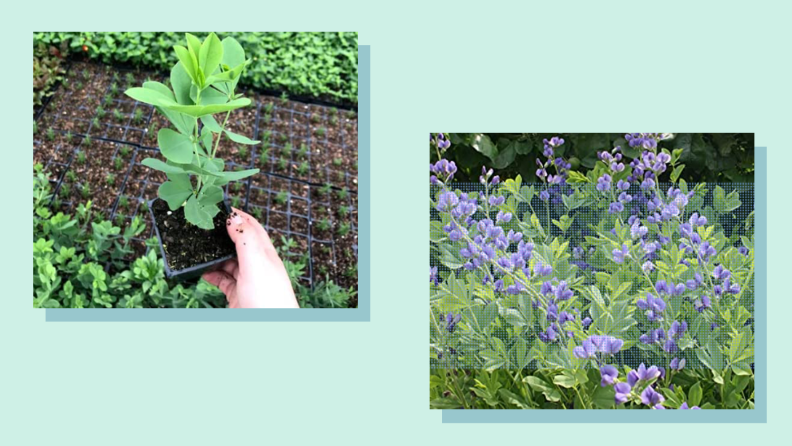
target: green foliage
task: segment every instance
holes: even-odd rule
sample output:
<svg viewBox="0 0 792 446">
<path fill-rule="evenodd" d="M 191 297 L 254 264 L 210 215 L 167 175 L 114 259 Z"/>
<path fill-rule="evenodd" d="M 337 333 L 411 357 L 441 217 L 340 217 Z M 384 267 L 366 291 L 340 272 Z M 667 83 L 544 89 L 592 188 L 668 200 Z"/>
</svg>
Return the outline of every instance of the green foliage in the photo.
<svg viewBox="0 0 792 446">
<path fill-rule="evenodd" d="M 53 214 L 48 205 L 53 197 L 49 177 L 38 163 L 34 168 L 33 207 L 33 302 L 34 308 L 197 308 L 224 307 L 228 304 L 222 293 L 215 287 L 203 281 L 190 285 L 165 280 L 164 264 L 153 248 L 143 256 L 135 257 L 131 240 L 141 236 L 146 227 L 140 216 L 136 216 L 123 231 L 94 210 L 90 201 L 79 205 L 73 217 L 62 213 Z M 294 258 L 287 253 L 297 247 L 295 241 L 284 239 L 279 250 L 298 297 L 304 306 L 336 308 L 345 304 L 354 291 L 341 289 L 331 281 L 320 282 L 314 291 L 302 285 L 298 280 L 306 275 L 307 254 Z M 148 210 L 144 201 L 140 206 L 142 213 Z M 123 220 L 123 215 L 118 214 L 119 220 Z"/>
<path fill-rule="evenodd" d="M 242 50 L 252 56 L 249 68 L 250 77 L 241 80 L 244 84 L 267 90 L 282 90 L 297 95 L 313 96 L 335 102 L 357 104 L 357 33 L 304 33 L 278 32 L 274 33 L 219 33 L 221 39 L 231 37 L 238 41 Z M 172 32 L 88 32 L 76 33 L 54 32 L 40 32 L 34 34 L 34 46 L 61 45 L 73 53 L 85 54 L 89 57 L 107 63 L 120 63 L 163 70 L 171 68 L 181 58 L 172 52 L 175 45 L 184 45 L 180 35 Z M 217 45 L 206 47 L 203 68 L 214 63 Z M 196 40 L 205 38 L 208 33 L 195 33 Z M 196 57 L 200 57 L 199 47 L 193 42 Z M 83 44 L 88 47 L 87 53 L 82 50 Z M 190 45 L 181 47 L 189 51 Z M 191 60 L 185 54 L 185 60 Z"/>
<path fill-rule="evenodd" d="M 54 84 L 61 80 L 65 74 L 64 58 L 68 52 L 69 44 L 68 38 L 61 39 L 59 42 L 46 42 L 40 41 L 38 43 L 34 37 L 33 80 L 33 96 L 34 106 L 40 106 L 45 98 L 51 96 Z"/>
<path fill-rule="evenodd" d="M 451 145 L 442 157 L 456 162 L 458 170 L 454 179 L 460 182 L 477 182 L 482 166 L 492 167 L 501 178 L 513 178 L 520 174 L 524 178 L 535 179 L 536 159 L 542 160 L 543 139 L 560 136 L 567 142 L 554 155 L 563 157 L 572 165 L 571 169 L 585 173 L 597 163 L 597 151 L 609 150 L 615 146 L 621 146 L 626 155 L 633 156 L 638 153 L 637 149 L 630 148 L 622 133 L 539 134 L 533 133 L 449 133 Z M 685 166 L 674 171 L 670 170 L 661 176 L 660 181 L 675 182 L 679 177 L 688 181 L 716 182 L 720 181 L 753 182 L 754 162 L 754 134 L 736 133 L 677 133 L 674 138 L 659 142 L 659 149 L 681 150 L 676 161 Z M 437 161 L 437 152 L 431 148 L 430 155 L 432 161 Z"/>
<path fill-rule="evenodd" d="M 168 180 L 159 187 L 158 196 L 167 202 L 171 211 L 183 206 L 186 220 L 202 229 L 213 229 L 213 217 L 220 211 L 217 205 L 223 198 L 222 185 L 257 173 L 258 169 L 224 172 L 224 161 L 214 156 L 220 139 L 224 135 L 236 143 L 252 145 L 259 143 L 224 128 L 231 111 L 251 104 L 250 100 L 235 93 L 235 88 L 247 64 L 244 51 L 235 39 L 228 37 L 221 42 L 213 32 L 202 42 L 188 32 L 187 47 L 174 45 L 179 61 L 172 67 L 170 81 L 174 90 L 158 82 L 145 82 L 142 87 L 129 88 L 125 93 L 132 98 L 155 106 L 158 112 L 166 116 L 176 129 L 163 128 L 158 131 L 158 145 L 167 162 L 152 158 L 143 159 L 142 164 L 167 174 Z M 211 115 L 219 112 L 227 112 L 222 127 Z M 203 126 L 199 131 L 199 118 Z M 195 185 L 190 177 L 196 177 Z"/>
</svg>

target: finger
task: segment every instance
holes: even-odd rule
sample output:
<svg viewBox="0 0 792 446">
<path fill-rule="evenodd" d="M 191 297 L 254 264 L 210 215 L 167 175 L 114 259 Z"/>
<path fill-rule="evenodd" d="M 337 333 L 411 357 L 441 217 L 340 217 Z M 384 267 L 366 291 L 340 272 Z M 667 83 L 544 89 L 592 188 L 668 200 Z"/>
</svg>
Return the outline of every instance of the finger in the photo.
<svg viewBox="0 0 792 446">
<path fill-rule="evenodd" d="M 236 287 L 236 280 L 230 275 L 223 270 L 206 273 L 201 277 L 211 284 L 216 286 L 227 296 L 233 295 Z"/>
<path fill-rule="evenodd" d="M 249 219 L 244 215 L 235 210 L 230 216 L 227 222 L 227 229 L 229 236 L 235 244 L 238 260 L 239 270 L 239 274 L 254 273 L 261 270 L 265 265 L 267 261 L 272 262 L 278 258 L 277 252 L 263 229 L 255 219 Z"/>
<path fill-rule="evenodd" d="M 260 234 L 265 235 L 268 239 L 268 235 L 265 229 L 256 218 L 252 216 L 241 210 L 232 207 L 232 212 L 238 214 L 242 219 L 248 223 L 250 227 Z"/>
<path fill-rule="evenodd" d="M 230 275 L 236 280 L 238 280 L 238 261 L 234 258 L 224 262 L 220 268 L 223 272 L 224 271 Z"/>
</svg>

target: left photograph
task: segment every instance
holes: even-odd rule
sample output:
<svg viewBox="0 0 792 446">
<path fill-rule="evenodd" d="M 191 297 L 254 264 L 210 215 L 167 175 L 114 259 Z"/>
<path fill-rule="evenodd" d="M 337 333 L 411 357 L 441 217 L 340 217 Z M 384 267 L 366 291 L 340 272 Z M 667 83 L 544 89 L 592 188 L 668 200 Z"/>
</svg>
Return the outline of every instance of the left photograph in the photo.
<svg viewBox="0 0 792 446">
<path fill-rule="evenodd" d="M 34 32 L 33 200 L 34 204 L 34 308 L 356 308 L 357 302 L 357 33 L 169 33 L 72 33 Z"/>
</svg>

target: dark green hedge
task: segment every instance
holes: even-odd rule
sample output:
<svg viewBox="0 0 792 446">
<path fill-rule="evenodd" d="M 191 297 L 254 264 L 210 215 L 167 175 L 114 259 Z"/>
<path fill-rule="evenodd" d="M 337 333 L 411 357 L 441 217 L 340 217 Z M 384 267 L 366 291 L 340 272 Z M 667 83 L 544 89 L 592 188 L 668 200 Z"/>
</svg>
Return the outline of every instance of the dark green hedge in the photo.
<svg viewBox="0 0 792 446">
<path fill-rule="evenodd" d="M 458 170 L 454 180 L 462 182 L 477 182 L 482 166 L 493 167 L 502 178 L 513 178 L 519 174 L 527 181 L 537 180 L 535 173 L 537 167 L 535 160 L 542 157 L 543 139 L 560 135 L 566 142 L 556 153 L 565 157 L 572 165 L 572 169 L 585 173 L 596 164 L 598 151 L 610 149 L 619 144 L 624 149 L 630 149 L 622 133 L 541 134 L 537 133 L 449 133 L 451 147 L 443 154 L 443 158 L 456 161 Z M 679 162 L 686 165 L 680 177 L 689 182 L 753 182 L 754 168 L 754 135 L 743 133 L 677 133 L 672 139 L 661 142 L 659 146 L 670 150 L 684 148 Z M 436 151 L 431 147 L 430 156 L 432 161 L 437 159 Z M 660 180 L 668 181 L 669 171 Z"/>
<path fill-rule="evenodd" d="M 291 95 L 314 97 L 321 100 L 342 105 L 357 105 L 357 33 L 338 32 L 330 33 L 303 33 L 279 32 L 275 33 L 217 33 L 220 38 L 232 36 L 240 42 L 252 62 L 246 73 L 245 79 L 248 84 L 260 89 L 274 91 L 284 91 Z M 168 32 L 108 32 L 104 33 L 84 32 L 78 33 L 43 32 L 34 34 L 34 46 L 40 42 L 56 45 L 68 40 L 70 51 L 74 54 L 83 54 L 90 58 L 107 63 L 121 63 L 167 71 L 177 61 L 172 47 L 176 44 L 184 44 L 184 34 Z M 193 33 L 202 39 L 208 33 Z"/>
</svg>

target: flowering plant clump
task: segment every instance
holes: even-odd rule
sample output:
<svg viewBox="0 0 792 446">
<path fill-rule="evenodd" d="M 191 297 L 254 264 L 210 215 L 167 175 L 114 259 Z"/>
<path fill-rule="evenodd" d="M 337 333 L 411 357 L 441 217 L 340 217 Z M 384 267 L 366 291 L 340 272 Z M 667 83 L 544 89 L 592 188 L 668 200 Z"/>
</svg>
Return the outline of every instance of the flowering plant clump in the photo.
<svg viewBox="0 0 792 446">
<path fill-rule="evenodd" d="M 721 185 L 689 184 L 679 179 L 681 151 L 658 150 L 657 142 L 674 136 L 666 133 L 635 133 L 625 135 L 634 158 L 617 147 L 599 153 L 599 163 L 584 175 L 561 156 L 565 140 L 557 137 L 544 140 L 543 160 L 537 160 L 536 184 L 523 184 L 521 176 L 504 181 L 484 166 L 477 186 L 452 184 L 457 165 L 440 157 L 450 144 L 448 135 L 432 135 L 430 143 L 437 151 L 439 161 L 430 165 L 431 210 L 430 235 L 430 362 L 433 370 L 456 370 L 432 375 L 433 408 L 463 407 L 536 408 L 540 407 L 689 409 L 717 407 L 753 408 L 753 218 L 735 185 L 729 193 Z M 472 394 L 457 391 L 471 381 Z M 659 182 L 662 174 L 669 173 L 670 185 Z"/>
<path fill-rule="evenodd" d="M 186 220 L 202 229 L 213 229 L 213 217 L 220 211 L 217 204 L 223 200 L 223 185 L 253 175 L 259 170 L 224 171 L 225 162 L 216 156 L 220 139 L 224 134 L 235 143 L 252 145 L 259 142 L 225 129 L 231 111 L 251 104 L 250 100 L 234 92 L 248 62 L 241 46 L 235 39 L 228 37 L 221 42 L 214 33 L 210 33 L 202 43 L 192 34 L 186 33 L 187 47 L 176 45 L 174 49 L 179 60 L 171 69 L 170 87 L 158 82 L 147 81 L 142 86 L 128 89 L 125 93 L 134 99 L 152 105 L 172 123 L 175 129 L 161 128 L 157 135 L 158 145 L 167 162 L 152 158 L 143 159 L 142 164 L 167 174 L 168 180 L 159 187 L 158 196 L 167 203 L 171 211 L 183 206 Z M 221 125 L 213 118 L 213 114 L 225 112 L 225 117 Z"/>
</svg>

